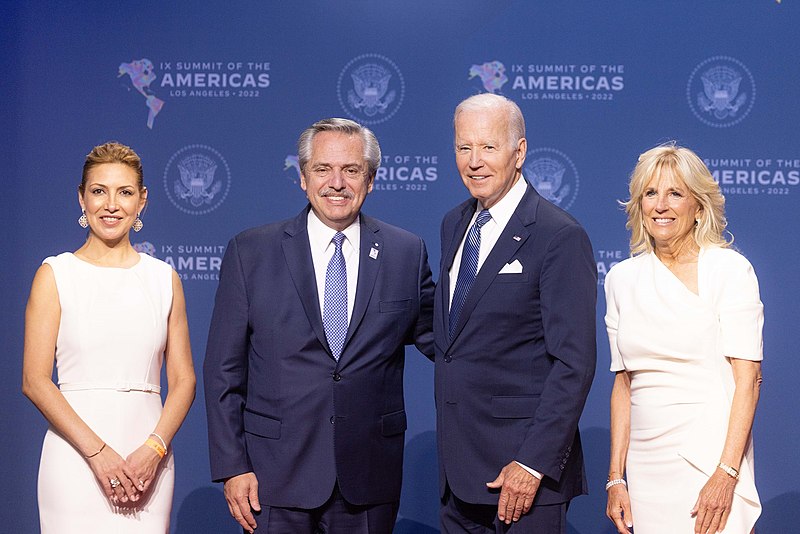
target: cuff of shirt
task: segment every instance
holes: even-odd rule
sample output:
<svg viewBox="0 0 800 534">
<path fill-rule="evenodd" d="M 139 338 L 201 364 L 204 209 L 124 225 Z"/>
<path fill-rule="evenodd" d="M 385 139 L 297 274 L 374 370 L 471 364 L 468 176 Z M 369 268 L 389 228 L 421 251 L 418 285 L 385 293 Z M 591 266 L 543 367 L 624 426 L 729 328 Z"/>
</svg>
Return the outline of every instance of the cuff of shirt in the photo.
<svg viewBox="0 0 800 534">
<path fill-rule="evenodd" d="M 540 480 L 542 479 L 543 475 L 539 472 L 519 462 L 515 461 L 515 463 L 521 467 L 529 473 L 535 477 Z"/>
</svg>

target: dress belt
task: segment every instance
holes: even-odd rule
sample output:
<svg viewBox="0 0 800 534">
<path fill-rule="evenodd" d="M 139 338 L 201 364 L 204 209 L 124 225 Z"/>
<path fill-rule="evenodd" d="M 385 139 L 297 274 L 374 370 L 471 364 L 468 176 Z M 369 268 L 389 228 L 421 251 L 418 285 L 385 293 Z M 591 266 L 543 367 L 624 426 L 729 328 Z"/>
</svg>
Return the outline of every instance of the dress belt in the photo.
<svg viewBox="0 0 800 534">
<path fill-rule="evenodd" d="M 128 382 L 106 383 L 82 382 L 75 382 L 71 383 L 63 383 L 59 385 L 59 390 L 64 391 L 97 390 L 114 390 L 123 392 L 132 391 L 136 391 L 160 393 L 161 387 L 158 385 L 142 382 Z"/>
</svg>

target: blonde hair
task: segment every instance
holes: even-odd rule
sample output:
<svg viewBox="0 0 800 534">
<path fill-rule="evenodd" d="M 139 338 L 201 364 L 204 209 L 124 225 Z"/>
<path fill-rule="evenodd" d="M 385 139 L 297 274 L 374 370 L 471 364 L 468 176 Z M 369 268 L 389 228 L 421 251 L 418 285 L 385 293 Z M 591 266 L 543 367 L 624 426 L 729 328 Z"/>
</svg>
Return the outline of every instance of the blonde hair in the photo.
<svg viewBox="0 0 800 534">
<path fill-rule="evenodd" d="M 82 178 L 79 188 L 80 193 L 83 194 L 85 190 L 88 174 L 93 168 L 103 164 L 116 163 L 125 165 L 132 169 L 136 173 L 137 179 L 137 186 L 140 191 L 144 190 L 143 179 L 143 171 L 141 159 L 135 151 L 129 146 L 114 141 L 110 141 L 93 148 L 91 152 L 86 156 L 85 162 L 83 167 Z"/>
<path fill-rule="evenodd" d="M 631 256 L 654 251 L 654 239 L 647 233 L 641 208 L 641 201 L 646 187 L 654 177 L 667 172 L 684 183 L 692 196 L 701 208 L 693 234 L 694 241 L 701 247 L 729 247 L 734 237 L 728 232 L 730 239 L 725 238 L 727 222 L 724 210 L 725 199 L 706 165 L 694 152 L 687 148 L 679 146 L 673 141 L 653 148 L 640 155 L 629 182 L 629 200 L 620 203 L 624 208 L 628 216 L 626 227 L 631 231 L 630 244 Z"/>
</svg>

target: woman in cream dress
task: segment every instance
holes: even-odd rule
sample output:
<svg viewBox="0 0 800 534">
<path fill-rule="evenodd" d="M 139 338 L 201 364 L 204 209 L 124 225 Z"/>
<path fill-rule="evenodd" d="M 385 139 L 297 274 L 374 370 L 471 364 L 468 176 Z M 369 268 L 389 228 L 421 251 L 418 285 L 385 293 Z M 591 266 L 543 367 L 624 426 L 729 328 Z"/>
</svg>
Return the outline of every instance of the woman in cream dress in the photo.
<svg viewBox="0 0 800 534">
<path fill-rule="evenodd" d="M 614 266 L 607 275 L 605 286 L 607 302 L 606 320 L 615 379 L 611 397 L 611 446 L 607 514 L 621 533 L 654 534 L 725 533 L 750 534 L 761 509 L 753 478 L 753 452 L 751 432 L 761 379 L 763 310 L 756 277 L 748 260 L 729 247 L 725 239 L 724 199 L 704 163 L 691 150 L 666 144 L 642 153 L 630 181 L 630 199 L 625 205 L 631 237 L 632 257 Z"/>
<path fill-rule="evenodd" d="M 139 157 L 128 147 L 114 142 L 95 147 L 87 157 L 78 193 L 82 213 L 78 224 L 89 229 L 86 242 L 77 251 L 47 258 L 35 275 L 26 311 L 23 375 L 23 391 L 50 422 L 43 446 L 37 485 L 41 533 L 168 533 L 174 477 L 174 464 L 169 444 L 185 417 L 194 397 L 195 383 L 182 287 L 176 273 L 165 263 L 135 251 L 129 240 L 129 229 L 141 230 L 140 214 L 147 200 Z M 161 366 L 165 360 L 169 392 L 162 410 L 160 391 Z M 51 381 L 54 361 L 57 367 L 58 387 Z"/>
</svg>

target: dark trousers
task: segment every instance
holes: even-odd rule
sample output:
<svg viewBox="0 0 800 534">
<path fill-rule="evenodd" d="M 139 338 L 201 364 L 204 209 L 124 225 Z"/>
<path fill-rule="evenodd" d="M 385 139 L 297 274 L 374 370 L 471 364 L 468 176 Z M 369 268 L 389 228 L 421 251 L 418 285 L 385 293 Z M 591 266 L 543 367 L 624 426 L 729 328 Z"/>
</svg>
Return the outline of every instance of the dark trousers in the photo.
<svg viewBox="0 0 800 534">
<path fill-rule="evenodd" d="M 566 534 L 567 530 L 566 514 L 569 502 L 551 505 L 533 506 L 527 514 L 523 514 L 518 521 L 507 524 L 501 522 L 497 516 L 497 506 L 467 503 L 457 498 L 452 492 L 448 486 L 440 507 L 441 534 L 447 534 L 550 534 Z"/>
<path fill-rule="evenodd" d="M 337 483 L 329 500 L 319 508 L 311 509 L 287 508 L 264 506 L 257 519 L 259 526 L 256 532 L 270 534 L 392 534 L 399 507 L 399 502 L 360 506 L 348 503 L 341 494 Z"/>
</svg>

